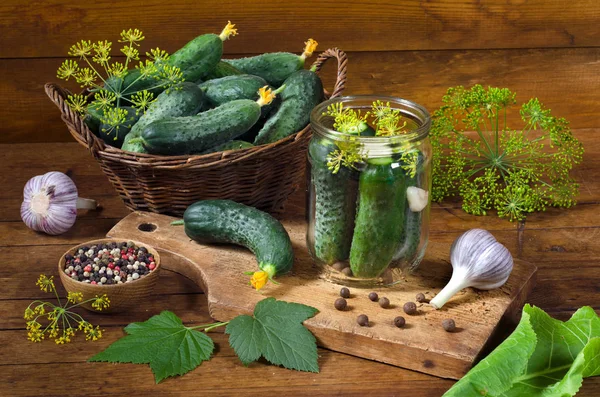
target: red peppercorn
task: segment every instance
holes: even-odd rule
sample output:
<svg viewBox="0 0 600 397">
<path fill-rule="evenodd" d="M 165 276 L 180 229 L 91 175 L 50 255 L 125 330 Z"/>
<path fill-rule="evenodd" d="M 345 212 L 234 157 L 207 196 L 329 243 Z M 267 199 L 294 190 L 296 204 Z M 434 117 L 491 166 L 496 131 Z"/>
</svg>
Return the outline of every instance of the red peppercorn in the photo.
<svg viewBox="0 0 600 397">
<path fill-rule="evenodd" d="M 148 267 L 150 270 L 154 270 L 156 266 L 154 262 L 153 262 L 149 264 Z"/>
<path fill-rule="evenodd" d="M 150 262 L 154 262 L 154 260 L 153 256 L 149 256 L 148 258 Z"/>
<path fill-rule="evenodd" d="M 91 281 L 90 284 L 96 285 L 98 283 L 95 281 Z"/>
<path fill-rule="evenodd" d="M 114 270 L 117 272 L 120 272 L 120 266 L 114 266 Z"/>
<path fill-rule="evenodd" d="M 80 259 L 79 258 L 75 258 L 74 262 L 76 263 L 80 263 Z"/>
<path fill-rule="evenodd" d="M 128 259 L 128 255 L 124 254 L 123 255 L 122 253 L 121 258 L 127 260 Z"/>
<path fill-rule="evenodd" d="M 90 265 L 88 265 L 84 267 L 84 271 L 91 272 L 92 270 L 92 266 Z"/>
<path fill-rule="evenodd" d="M 114 263 L 110 262 L 107 266 L 108 268 L 112 270 L 112 269 L 116 268 L 115 267 Z"/>
</svg>

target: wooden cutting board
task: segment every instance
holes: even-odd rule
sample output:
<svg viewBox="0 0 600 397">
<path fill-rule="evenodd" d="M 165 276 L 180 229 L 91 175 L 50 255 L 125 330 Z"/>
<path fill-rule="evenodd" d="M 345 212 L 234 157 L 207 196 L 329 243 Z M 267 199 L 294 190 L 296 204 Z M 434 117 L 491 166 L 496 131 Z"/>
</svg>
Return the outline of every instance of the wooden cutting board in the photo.
<svg viewBox="0 0 600 397">
<path fill-rule="evenodd" d="M 342 287 L 319 278 L 319 270 L 313 263 L 306 249 L 305 238 L 306 223 L 299 221 L 284 222 L 293 244 L 296 257 L 292 273 L 278 278 L 279 285 L 269 284 L 258 293 L 248 285 L 249 277 L 242 272 L 257 270 L 256 260 L 250 252 L 240 247 L 225 245 L 202 245 L 190 240 L 185 234 L 183 226 L 169 226 L 175 218 L 157 214 L 134 212 L 119 222 L 106 236 L 120 240 L 136 240 L 155 247 L 160 253 L 163 267 L 181 274 L 196 282 L 206 293 L 211 317 L 218 321 L 227 321 L 240 314 L 251 314 L 256 303 L 267 297 L 306 304 L 317 308 L 321 312 L 304 323 L 316 337 L 319 345 L 329 349 L 446 378 L 458 379 L 468 371 L 494 332 L 502 332 L 498 323 L 510 323 L 517 317 L 527 295 L 534 285 L 535 265 L 516 259 L 513 272 L 504 287 L 491 291 L 479 291 L 468 289 L 456 296 L 441 310 L 435 310 L 426 304 L 418 304 L 418 315 L 408 316 L 402 310 L 403 303 L 415 300 L 415 294 L 422 291 L 430 299 L 444 286 L 451 274 L 451 267 L 448 261 L 449 245 L 430 242 L 426 255 L 418 270 L 396 286 L 374 289 L 379 295 L 388 297 L 392 307 L 384 309 L 367 298 L 369 291 L 350 287 L 351 294 L 346 311 L 338 311 L 332 306 Z M 446 318 L 453 318 L 458 326 L 457 332 L 447 333 L 440 324 Z M 361 327 L 355 322 L 358 314 L 367 314 L 370 320 L 370 327 Z M 395 328 L 392 320 L 399 315 L 404 316 L 407 324 L 403 329 Z"/>
</svg>

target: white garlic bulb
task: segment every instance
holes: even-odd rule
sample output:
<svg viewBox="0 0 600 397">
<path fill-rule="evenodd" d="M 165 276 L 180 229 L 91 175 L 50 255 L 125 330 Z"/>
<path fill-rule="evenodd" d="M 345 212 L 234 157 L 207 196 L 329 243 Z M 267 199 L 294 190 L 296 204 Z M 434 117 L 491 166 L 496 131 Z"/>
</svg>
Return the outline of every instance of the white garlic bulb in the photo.
<svg viewBox="0 0 600 397">
<path fill-rule="evenodd" d="M 453 270 L 452 276 L 448 284 L 429 302 L 434 308 L 439 309 L 453 296 L 459 291 L 465 288 L 470 287 L 486 290 L 497 288 L 505 284 L 513 268 L 513 258 L 507 248 L 496 240 L 492 234 L 482 229 L 471 229 L 455 240 L 451 247 L 450 257 Z"/>
</svg>

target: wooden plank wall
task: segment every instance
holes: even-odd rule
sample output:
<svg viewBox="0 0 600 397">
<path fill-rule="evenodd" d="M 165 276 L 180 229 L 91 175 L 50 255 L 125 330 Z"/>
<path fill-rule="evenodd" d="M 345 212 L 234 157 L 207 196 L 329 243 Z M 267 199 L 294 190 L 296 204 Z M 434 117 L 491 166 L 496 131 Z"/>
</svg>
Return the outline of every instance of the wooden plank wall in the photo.
<svg viewBox="0 0 600 397">
<path fill-rule="evenodd" d="M 559 116 L 567 117 L 574 128 L 598 127 L 600 81 L 600 2 L 596 0 L 396 0 L 392 1 L 276 0 L 245 1 L 241 0 L 159 0 L 84 1 L 68 0 L 4 0 L 0 8 L 0 143 L 66 141 L 72 140 L 60 119 L 58 111 L 43 93 L 44 82 L 57 81 L 55 73 L 72 43 L 82 39 L 116 41 L 122 28 L 138 27 L 147 37 L 143 50 L 158 46 L 172 52 L 196 35 L 207 32 L 219 32 L 228 19 L 237 24 L 240 35 L 225 43 L 227 57 L 270 51 L 299 51 L 307 37 L 318 39 L 321 50 L 336 46 L 349 53 L 348 94 L 376 93 L 400 96 L 414 100 L 432 110 L 439 106 L 442 95 L 449 86 L 478 84 L 504 86 L 516 90 L 521 101 L 535 95 Z M 327 84 L 331 84 L 333 66 L 324 75 Z M 76 90 L 76 85 L 70 84 L 69 89 Z"/>
</svg>

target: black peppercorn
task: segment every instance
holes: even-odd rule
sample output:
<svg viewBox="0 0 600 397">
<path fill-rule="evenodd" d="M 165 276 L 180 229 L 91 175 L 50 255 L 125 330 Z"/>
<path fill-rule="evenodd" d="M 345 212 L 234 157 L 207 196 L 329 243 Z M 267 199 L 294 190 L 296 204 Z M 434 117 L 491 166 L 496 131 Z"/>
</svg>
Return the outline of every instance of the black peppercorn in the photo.
<svg viewBox="0 0 600 397">
<path fill-rule="evenodd" d="M 416 296 L 416 301 L 420 303 L 423 303 L 428 301 L 423 293 L 417 293 Z"/>
<path fill-rule="evenodd" d="M 368 296 L 370 300 L 374 302 L 378 300 L 378 294 L 375 292 L 370 292 Z"/>
<path fill-rule="evenodd" d="M 390 302 L 388 298 L 384 297 L 383 297 L 379 299 L 379 303 L 380 307 L 384 308 L 388 308 L 390 306 Z"/>
<path fill-rule="evenodd" d="M 343 298 L 337 298 L 335 302 L 334 301 L 334 305 L 336 309 L 341 311 L 345 309 L 347 306 L 347 301 Z"/>
<path fill-rule="evenodd" d="M 368 317 L 364 314 L 362 314 L 357 317 L 357 323 L 361 326 L 367 326 L 369 325 L 369 321 Z"/>
<path fill-rule="evenodd" d="M 399 328 L 405 327 L 404 326 L 406 322 L 404 318 L 405 317 L 399 316 L 395 318 L 394 319 L 394 325 Z"/>
<path fill-rule="evenodd" d="M 348 288 L 344 287 L 340 289 L 340 296 L 344 298 L 349 298 L 350 296 L 350 292 Z"/>
<path fill-rule="evenodd" d="M 404 304 L 403 309 L 407 315 L 408 314 L 411 315 L 416 313 L 417 312 L 417 308 L 415 303 L 413 302 L 408 302 Z"/>
<path fill-rule="evenodd" d="M 443 319 L 442 325 L 445 331 L 449 332 L 453 332 L 456 328 L 456 327 L 455 323 L 453 319 L 445 319 L 444 321 Z"/>
</svg>

